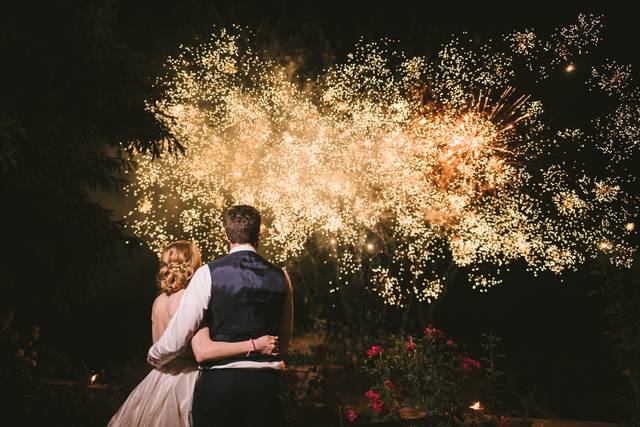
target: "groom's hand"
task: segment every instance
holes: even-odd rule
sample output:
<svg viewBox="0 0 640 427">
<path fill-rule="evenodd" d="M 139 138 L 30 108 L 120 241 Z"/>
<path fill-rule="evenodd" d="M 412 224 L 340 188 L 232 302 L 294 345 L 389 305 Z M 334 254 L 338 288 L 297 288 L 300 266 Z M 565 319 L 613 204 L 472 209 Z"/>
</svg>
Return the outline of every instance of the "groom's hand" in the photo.
<svg viewBox="0 0 640 427">
<path fill-rule="evenodd" d="M 275 356 L 279 355 L 279 336 L 274 336 L 266 335 L 261 337 L 254 340 L 255 347 L 257 352 L 266 355 L 271 356 Z"/>
</svg>

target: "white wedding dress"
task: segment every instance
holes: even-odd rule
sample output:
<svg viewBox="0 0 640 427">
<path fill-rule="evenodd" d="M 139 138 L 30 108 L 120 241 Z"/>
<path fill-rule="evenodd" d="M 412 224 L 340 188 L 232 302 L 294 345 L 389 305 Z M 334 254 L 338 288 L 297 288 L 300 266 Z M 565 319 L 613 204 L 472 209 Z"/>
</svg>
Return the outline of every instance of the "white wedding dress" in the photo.
<svg viewBox="0 0 640 427">
<path fill-rule="evenodd" d="M 191 427 L 191 409 L 194 389 L 199 373 L 195 359 L 189 345 L 186 351 L 168 364 L 159 369 L 153 369 L 133 391 L 110 421 L 107 427 Z M 152 320 L 155 338 L 159 338 L 169 322 L 182 295 L 183 290 L 169 297 L 161 296 L 154 302 Z"/>
<path fill-rule="evenodd" d="M 193 358 L 186 355 L 179 360 L 175 360 L 159 369 L 152 370 L 147 376 L 132 392 L 118 411 L 112 418 L 108 425 L 110 427 L 120 426 L 125 427 L 145 426 L 164 427 L 187 427 L 191 425 L 190 420 L 193 392 L 199 372 Z"/>
</svg>

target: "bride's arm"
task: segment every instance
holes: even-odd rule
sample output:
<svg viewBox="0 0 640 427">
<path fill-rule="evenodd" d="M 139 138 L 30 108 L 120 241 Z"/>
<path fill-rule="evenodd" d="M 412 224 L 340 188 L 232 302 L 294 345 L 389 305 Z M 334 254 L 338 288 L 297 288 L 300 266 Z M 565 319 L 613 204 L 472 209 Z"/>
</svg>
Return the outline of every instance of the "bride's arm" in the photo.
<svg viewBox="0 0 640 427">
<path fill-rule="evenodd" d="M 256 352 L 268 355 L 277 355 L 278 337 L 266 335 L 254 340 L 252 345 L 251 340 L 236 342 L 229 342 L 211 341 L 209 333 L 209 328 L 201 328 L 193 337 L 191 341 L 193 352 L 198 363 L 229 358 L 239 356 L 244 356 L 251 352 Z"/>
</svg>

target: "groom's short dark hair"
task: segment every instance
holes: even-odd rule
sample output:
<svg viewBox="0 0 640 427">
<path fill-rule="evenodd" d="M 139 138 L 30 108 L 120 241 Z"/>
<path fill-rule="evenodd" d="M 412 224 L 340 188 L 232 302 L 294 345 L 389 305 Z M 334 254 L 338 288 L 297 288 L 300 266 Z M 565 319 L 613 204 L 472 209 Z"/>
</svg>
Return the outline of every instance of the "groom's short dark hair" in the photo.
<svg viewBox="0 0 640 427">
<path fill-rule="evenodd" d="M 237 205 L 226 209 L 223 214 L 223 221 L 226 234 L 230 242 L 240 244 L 247 243 L 256 244 L 258 241 L 261 223 L 261 215 L 254 207 L 247 205 Z"/>
</svg>

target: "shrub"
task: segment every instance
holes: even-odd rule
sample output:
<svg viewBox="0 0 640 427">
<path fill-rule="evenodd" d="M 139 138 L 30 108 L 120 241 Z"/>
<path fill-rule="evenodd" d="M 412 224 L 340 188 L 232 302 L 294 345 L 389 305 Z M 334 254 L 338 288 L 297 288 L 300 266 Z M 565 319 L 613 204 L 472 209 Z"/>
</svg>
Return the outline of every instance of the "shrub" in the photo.
<svg viewBox="0 0 640 427">
<path fill-rule="evenodd" d="M 371 381 L 371 386 L 364 395 L 368 398 L 372 418 L 377 421 L 386 420 L 398 417 L 400 408 L 407 407 L 424 411 L 430 416 L 446 416 L 452 421 L 461 420 L 464 410 L 480 391 L 485 374 L 480 363 L 461 349 L 455 341 L 447 337 L 441 330 L 428 326 L 419 337 L 394 336 L 389 338 L 385 344 L 373 345 L 366 353 L 364 369 Z"/>
</svg>

